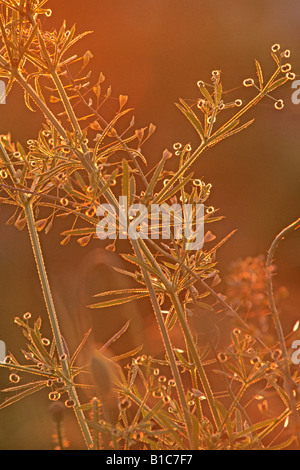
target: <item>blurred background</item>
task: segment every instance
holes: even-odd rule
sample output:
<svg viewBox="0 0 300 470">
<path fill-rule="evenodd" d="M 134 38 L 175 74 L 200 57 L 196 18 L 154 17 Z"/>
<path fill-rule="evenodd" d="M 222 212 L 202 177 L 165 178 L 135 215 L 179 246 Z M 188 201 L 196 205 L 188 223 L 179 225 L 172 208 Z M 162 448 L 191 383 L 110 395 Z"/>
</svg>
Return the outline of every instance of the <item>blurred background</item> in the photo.
<svg viewBox="0 0 300 470">
<path fill-rule="evenodd" d="M 94 31 L 74 47 L 74 53 L 89 50 L 95 55 L 91 64 L 95 78 L 101 71 L 106 76 L 106 86 L 112 85 L 112 96 L 129 95 L 129 106 L 135 108 L 136 127 L 144 127 L 151 122 L 157 126 L 156 132 L 143 148 L 152 165 L 158 162 L 165 148 L 171 150 L 174 142 L 198 144 L 197 135 L 174 104 L 180 98 L 196 100 L 198 96 L 197 80 L 209 82 L 212 69 L 221 70 L 226 100 L 230 101 L 238 98 L 251 99 L 254 89 L 241 87 L 243 79 L 255 76 L 254 58 L 260 61 L 265 77 L 270 76 L 274 69 L 274 62 L 270 55 L 271 44 L 279 43 L 283 49 L 291 49 L 291 62 L 296 79 L 300 79 L 300 5 L 298 0 L 253 0 L 247 3 L 236 0 L 202 2 L 198 0 L 68 0 L 49 0 L 48 5 L 54 12 L 44 27 L 58 29 L 65 18 L 69 27 L 77 23 L 77 32 Z M 291 81 L 285 87 L 274 91 L 273 96 L 284 99 L 285 105 L 282 111 L 275 110 L 273 100 L 265 98 L 245 119 L 255 118 L 255 122 L 246 130 L 214 147 L 204 154 L 194 167 L 195 175 L 213 186 L 209 202 L 226 218 L 210 228 L 219 239 L 237 228 L 237 233 L 220 249 L 218 258 L 221 274 L 225 274 L 232 260 L 266 253 L 276 234 L 284 227 L 295 220 L 300 215 L 300 106 L 291 102 Z M 1 206 L 0 217 L 0 338 L 6 341 L 9 350 L 15 351 L 23 337 L 13 323 L 13 317 L 29 311 L 35 316 L 44 315 L 45 311 L 28 239 L 25 233 L 4 225 L 12 211 Z M 53 284 L 58 304 L 68 310 L 74 301 L 74 292 L 79 270 L 92 247 L 83 250 L 74 242 L 66 247 L 59 246 L 59 234 L 64 226 L 58 221 L 52 233 L 42 239 L 50 280 Z M 0 413 L 0 448 L 51 448 L 51 433 L 40 433 L 38 424 L 32 425 L 38 415 L 43 422 L 49 420 L 43 411 L 48 402 L 46 398 L 28 411 L 22 403 Z M 280 244 L 275 261 L 278 267 L 276 283 L 285 285 L 290 293 L 283 310 L 284 328 L 289 329 L 299 317 L 300 284 L 300 231 L 296 231 Z M 30 113 L 25 107 L 21 90 L 15 88 L 7 100 L 7 104 L 0 107 L 0 134 L 11 132 L 13 140 L 24 142 L 35 137 L 42 121 L 40 113 Z M 6 385 L 6 377 L 1 383 Z"/>
</svg>

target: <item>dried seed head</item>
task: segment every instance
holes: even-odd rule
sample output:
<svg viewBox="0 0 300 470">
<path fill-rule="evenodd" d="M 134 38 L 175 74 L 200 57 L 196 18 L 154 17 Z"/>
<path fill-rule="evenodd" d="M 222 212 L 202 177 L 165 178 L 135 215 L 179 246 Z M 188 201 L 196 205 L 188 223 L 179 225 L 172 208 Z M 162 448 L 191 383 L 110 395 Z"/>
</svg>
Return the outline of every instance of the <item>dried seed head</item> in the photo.
<svg viewBox="0 0 300 470">
<path fill-rule="evenodd" d="M 1 170 L 0 173 L 0 178 L 5 179 L 8 177 L 8 173 L 4 170 Z"/>
<path fill-rule="evenodd" d="M 225 362 L 228 358 L 227 354 L 223 352 L 221 352 L 218 354 L 218 358 L 220 362 Z"/>
<path fill-rule="evenodd" d="M 175 381 L 172 379 L 171 378 L 168 382 L 168 385 L 172 387 L 175 387 L 176 385 Z"/>
<path fill-rule="evenodd" d="M 60 399 L 61 395 L 59 392 L 50 392 L 48 396 L 49 400 L 52 401 L 58 401 Z"/>
<path fill-rule="evenodd" d="M 167 160 L 168 159 L 170 159 L 172 157 L 172 153 L 168 151 L 170 150 L 166 149 L 165 149 L 163 153 L 163 158 Z"/>
<path fill-rule="evenodd" d="M 127 398 L 123 398 L 119 404 L 119 405 L 120 410 L 122 410 L 130 408 L 131 404 L 131 401 Z"/>
<path fill-rule="evenodd" d="M 16 374 L 10 374 L 9 378 L 10 382 L 14 383 L 18 383 L 20 381 L 20 377 Z"/>
<path fill-rule="evenodd" d="M 42 344 L 45 346 L 49 346 L 50 344 L 50 340 L 46 338 L 42 338 Z"/>
<path fill-rule="evenodd" d="M 291 53 L 291 51 L 289 50 L 285 50 L 285 51 L 281 53 L 281 57 L 288 58 L 290 57 Z"/>
<path fill-rule="evenodd" d="M 93 207 L 88 209 L 87 209 L 85 213 L 85 215 L 89 217 L 93 217 L 96 213 L 96 209 Z"/>
<path fill-rule="evenodd" d="M 197 102 L 197 106 L 199 109 L 203 108 L 203 107 L 205 104 L 205 100 L 203 99 L 198 99 Z"/>
<path fill-rule="evenodd" d="M 213 213 L 215 210 L 216 209 L 212 206 L 211 206 L 206 209 L 206 213 L 209 214 Z"/>
<path fill-rule="evenodd" d="M 158 379 L 159 382 L 162 383 L 167 381 L 165 380 L 167 380 L 165 376 L 160 376 Z"/>
<path fill-rule="evenodd" d="M 289 80 L 294 80 L 296 76 L 295 73 L 291 72 L 287 72 L 289 73 L 286 73 L 286 78 Z"/>
<path fill-rule="evenodd" d="M 249 79 L 245 79 L 243 82 L 243 85 L 246 87 L 250 87 L 254 85 L 254 80 L 251 78 L 247 78 Z"/>
<path fill-rule="evenodd" d="M 91 235 L 87 235 L 89 236 L 82 237 L 78 239 L 77 238 L 77 243 L 82 247 L 83 247 L 87 246 L 91 239 Z"/>
<path fill-rule="evenodd" d="M 24 321 L 25 320 L 29 320 L 31 317 L 32 316 L 30 312 L 26 312 L 23 316 Z"/>
<path fill-rule="evenodd" d="M 179 142 L 178 142 L 174 144 L 173 147 L 174 150 L 177 150 L 182 148 L 182 144 Z"/>
<path fill-rule="evenodd" d="M 65 207 L 68 206 L 69 202 L 67 198 L 61 198 L 60 200 L 60 204 Z"/>
<path fill-rule="evenodd" d="M 211 122 L 211 117 L 210 115 L 207 119 L 207 123 L 210 124 Z M 213 123 L 217 122 L 216 121 L 216 117 L 214 117 Z"/>
<path fill-rule="evenodd" d="M 282 99 L 280 99 L 276 101 L 274 105 L 274 107 L 278 110 L 279 110 L 283 109 L 284 105 L 284 103 Z"/>
<path fill-rule="evenodd" d="M 153 370 L 153 374 L 156 376 L 159 375 L 159 369 L 157 368 Z"/>
<path fill-rule="evenodd" d="M 260 363 L 260 358 L 258 356 L 254 356 L 256 357 L 251 358 L 250 362 L 252 365 Z"/>
<path fill-rule="evenodd" d="M 281 70 L 284 74 L 285 73 L 290 71 L 292 67 L 291 68 L 291 64 L 288 63 L 281 66 Z"/>
<path fill-rule="evenodd" d="M 75 402 L 73 400 L 69 399 L 65 401 L 65 405 L 67 408 L 71 408 L 75 406 Z"/>
<path fill-rule="evenodd" d="M 275 53 L 279 51 L 280 49 L 280 45 L 276 43 L 277 44 L 272 45 L 271 50 L 274 54 Z"/>
<path fill-rule="evenodd" d="M 206 84 L 202 81 L 200 79 L 197 83 L 197 85 L 200 89 L 200 87 L 204 87 L 205 85 Z"/>
<path fill-rule="evenodd" d="M 242 106 L 242 100 L 240 99 L 236 99 L 235 101 L 235 105 L 239 107 Z"/>
<path fill-rule="evenodd" d="M 281 357 L 282 353 L 280 349 L 276 349 L 272 352 L 271 356 L 273 360 L 277 360 Z"/>
<path fill-rule="evenodd" d="M 26 218 L 20 218 L 15 222 L 14 226 L 20 231 L 21 231 L 25 228 L 26 224 L 27 223 Z"/>
</svg>

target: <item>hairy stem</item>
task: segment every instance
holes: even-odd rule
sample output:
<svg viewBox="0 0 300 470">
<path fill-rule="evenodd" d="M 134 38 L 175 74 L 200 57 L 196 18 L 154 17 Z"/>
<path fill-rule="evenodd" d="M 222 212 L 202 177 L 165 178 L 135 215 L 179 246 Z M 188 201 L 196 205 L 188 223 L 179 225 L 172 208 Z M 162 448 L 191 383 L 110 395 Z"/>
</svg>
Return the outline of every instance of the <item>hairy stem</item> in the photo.
<svg viewBox="0 0 300 470">
<path fill-rule="evenodd" d="M 300 432 L 300 422 L 297 410 L 296 400 L 294 394 L 295 385 L 292 379 L 291 374 L 288 357 L 288 354 L 285 342 L 284 334 L 275 301 L 273 289 L 272 274 L 272 264 L 276 249 L 281 240 L 291 231 L 299 227 L 300 225 L 300 218 L 282 230 L 275 238 L 270 247 L 267 258 L 266 265 L 267 285 L 269 302 L 281 350 L 284 363 L 285 384 L 285 388 L 289 398 L 291 410 L 291 415 L 297 436 L 297 444 L 299 448 Z"/>
<path fill-rule="evenodd" d="M 67 387 L 70 399 L 74 401 L 74 411 L 83 435 L 88 448 L 93 444 L 92 438 L 83 413 L 81 409 L 79 400 L 72 378 L 61 334 L 55 308 L 48 279 L 38 234 L 35 226 L 35 222 L 31 202 L 27 201 L 24 205 L 25 216 L 26 216 L 33 251 L 40 280 L 53 334 L 60 359 L 64 375 L 67 381 Z"/>
</svg>

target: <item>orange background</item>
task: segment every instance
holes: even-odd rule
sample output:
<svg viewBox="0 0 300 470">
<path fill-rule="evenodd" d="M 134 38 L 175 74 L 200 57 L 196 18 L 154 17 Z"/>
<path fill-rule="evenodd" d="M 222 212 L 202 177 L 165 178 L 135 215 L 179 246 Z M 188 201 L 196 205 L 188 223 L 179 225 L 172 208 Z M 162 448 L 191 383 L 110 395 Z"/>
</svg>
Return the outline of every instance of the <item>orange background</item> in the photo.
<svg viewBox="0 0 300 470">
<path fill-rule="evenodd" d="M 300 49 L 299 33 L 300 5 L 298 0 L 253 0 L 246 2 L 235 0 L 202 2 L 198 0 L 49 0 L 48 5 L 54 11 L 44 28 L 59 28 L 64 17 L 69 27 L 76 22 L 78 31 L 93 30 L 93 35 L 86 36 L 73 52 L 91 50 L 94 55 L 91 65 L 96 77 L 101 70 L 106 77 L 106 85 L 112 85 L 113 97 L 122 94 L 129 95 L 129 106 L 134 107 L 137 127 L 143 127 L 151 122 L 157 126 L 156 132 L 144 149 L 151 166 L 159 160 L 165 147 L 171 149 L 174 142 L 198 144 L 197 135 L 174 104 L 179 98 L 198 99 L 196 81 L 201 80 L 209 82 L 212 69 L 222 69 L 223 87 L 227 91 L 240 87 L 225 95 L 225 99 L 247 98 L 253 97 L 253 90 L 241 87 L 243 79 L 255 76 L 254 58 L 259 60 L 267 77 L 275 68 L 269 52 L 272 44 L 280 43 L 283 49 L 291 49 L 291 63 L 298 79 L 300 71 Z M 282 111 L 276 111 L 271 100 L 265 99 L 246 119 L 256 118 L 254 124 L 247 130 L 212 148 L 198 161 L 194 169 L 196 176 L 213 185 L 210 201 L 226 218 L 210 229 L 220 238 L 236 228 L 238 232 L 219 252 L 219 266 L 223 274 L 232 259 L 266 253 L 274 237 L 281 229 L 299 216 L 300 196 L 300 143 L 299 139 L 300 107 L 291 103 L 291 83 L 273 93 L 275 97 L 284 99 L 286 105 Z M 44 310 L 42 297 L 26 233 L 4 225 L 11 212 L 8 208 L 0 208 L 0 338 L 6 341 L 9 349 L 15 350 L 23 337 L 13 324 L 12 318 L 29 310 L 38 315 Z M 59 245 L 59 232 L 64 225 L 58 221 L 51 236 L 42 238 L 50 278 L 63 297 L 72 287 L 72 278 L 85 252 L 74 243 L 64 248 Z M 300 270 L 300 232 L 294 232 L 282 243 L 278 251 L 277 262 L 279 268 L 278 283 L 287 285 L 291 294 L 284 311 L 285 328 L 290 328 L 298 318 Z M 9 96 L 6 105 L 0 107 L 0 134 L 11 132 L 14 139 L 18 139 L 22 142 L 35 137 L 42 120 L 39 113 L 32 114 L 25 108 L 21 90 L 15 88 Z M 41 436 L 25 424 L 28 418 L 22 402 L 12 411 L 0 413 L 0 448 L 14 448 L 17 442 L 20 448 L 33 445 L 37 448 L 48 445 L 49 435 Z M 14 416 L 8 425 L 8 416 Z"/>
</svg>

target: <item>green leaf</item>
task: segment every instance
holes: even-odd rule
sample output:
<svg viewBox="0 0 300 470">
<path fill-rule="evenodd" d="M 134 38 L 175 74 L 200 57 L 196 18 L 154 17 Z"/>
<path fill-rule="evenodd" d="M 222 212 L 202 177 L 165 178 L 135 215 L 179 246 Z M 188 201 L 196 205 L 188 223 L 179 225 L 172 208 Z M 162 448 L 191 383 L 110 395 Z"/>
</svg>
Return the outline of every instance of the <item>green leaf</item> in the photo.
<svg viewBox="0 0 300 470">
<path fill-rule="evenodd" d="M 254 122 L 254 119 L 251 120 L 239 127 L 238 128 L 226 133 L 222 133 L 219 137 L 215 138 L 215 134 L 213 137 L 213 142 L 210 144 L 209 145 L 210 147 L 214 145 L 222 140 L 231 136 L 245 129 L 249 126 Z M 235 122 L 238 123 L 238 121 Z"/>
<path fill-rule="evenodd" d="M 270 84 L 271 85 L 267 88 L 266 92 L 268 93 L 272 91 L 286 83 L 289 80 L 285 77 L 283 77 Z"/>
<path fill-rule="evenodd" d="M 280 450 L 285 449 L 291 445 L 294 441 L 295 440 L 295 436 L 293 434 L 290 438 L 283 442 L 277 445 L 276 445 L 269 447 L 268 446 L 268 450 Z"/>
<path fill-rule="evenodd" d="M 129 255 L 127 255 L 123 254 L 122 257 L 126 260 L 143 268 L 148 271 L 149 271 L 155 275 L 156 277 L 160 278 L 160 274 L 158 270 L 154 269 L 151 265 L 140 259 L 136 257 Z"/>
<path fill-rule="evenodd" d="M 81 229 L 74 229 L 65 231 L 61 233 L 61 235 L 66 236 L 78 236 L 87 235 L 95 233 L 95 229 L 93 228 L 83 228 Z"/>
<path fill-rule="evenodd" d="M 199 88 L 201 93 L 202 93 L 203 97 L 213 105 L 214 103 L 212 98 L 210 94 L 206 88 L 205 85 L 198 85 Z"/>
<path fill-rule="evenodd" d="M 110 345 L 120 338 L 127 330 L 130 324 L 130 321 L 127 321 L 125 325 L 111 338 L 101 347 L 99 351 L 102 352 L 109 347 L 110 347 Z"/>
<path fill-rule="evenodd" d="M 200 121 L 194 112 L 188 105 L 188 104 L 183 101 L 185 100 L 180 99 L 180 101 L 181 105 L 177 103 L 175 104 L 191 123 L 201 138 L 202 142 L 203 141 L 205 140 L 204 131 L 202 125 Z"/>
<path fill-rule="evenodd" d="M 184 357 L 180 350 L 176 348 L 174 348 L 174 351 L 177 357 L 181 363 L 187 370 L 191 370 L 191 367 L 187 360 Z"/>
<path fill-rule="evenodd" d="M 15 403 L 28 396 L 41 390 L 46 387 L 46 383 L 40 384 L 39 382 L 39 384 L 24 391 L 19 393 L 12 397 L 7 399 L 3 402 L 0 405 L 0 410 L 1 410 Z"/>
<path fill-rule="evenodd" d="M 157 199 L 157 204 L 161 204 L 165 201 L 169 199 L 174 195 L 182 188 L 192 179 L 193 175 L 193 173 L 190 173 L 188 176 L 181 180 L 181 181 L 178 185 L 166 192 L 164 192 L 164 189 L 158 194 Z"/>
<path fill-rule="evenodd" d="M 108 291 L 102 293 L 96 294 L 92 297 L 100 297 L 112 295 L 127 294 L 147 294 L 148 292 L 149 291 L 145 289 L 131 288 L 133 289 L 127 288 L 129 289 L 124 289 Z"/>
<path fill-rule="evenodd" d="M 264 89 L 263 88 L 263 75 L 261 67 L 259 62 L 255 59 L 255 62 L 257 74 L 258 77 L 260 90 Z"/>
<path fill-rule="evenodd" d="M 37 112 L 36 111 L 32 106 L 30 102 L 30 96 L 25 90 L 24 93 L 24 97 L 25 103 L 28 109 L 33 112 Z"/>
<path fill-rule="evenodd" d="M 136 184 L 135 177 L 132 175 L 130 179 L 129 186 L 129 191 L 130 195 L 129 206 L 133 205 L 135 196 L 136 194 Z"/>
<path fill-rule="evenodd" d="M 147 199 L 147 198 L 152 195 L 154 189 L 163 171 L 166 160 L 166 159 L 164 156 L 158 165 L 153 175 L 147 188 L 144 196 L 141 202 L 143 203 L 148 200 Z"/>
<path fill-rule="evenodd" d="M 127 204 L 129 208 L 130 200 L 130 191 L 129 187 L 130 171 L 128 164 L 125 158 L 122 162 L 123 167 L 122 186 L 122 195 L 126 197 L 127 197 Z"/>
<path fill-rule="evenodd" d="M 230 439 L 231 440 L 233 436 L 233 430 L 232 423 L 228 415 L 228 411 L 219 401 L 215 400 L 215 404 L 220 414 L 222 419 L 225 423 L 226 428 Z"/>
<path fill-rule="evenodd" d="M 130 357 L 134 356 L 140 352 L 143 347 L 143 345 L 140 346 L 134 349 L 122 354 L 118 356 L 114 356 L 112 359 L 113 362 L 118 362 L 129 357 Z"/>
<path fill-rule="evenodd" d="M 123 298 L 118 299 L 114 299 L 107 301 L 102 302 L 97 304 L 91 305 L 88 307 L 94 309 L 99 308 L 113 307 L 111 306 L 121 305 L 147 296 L 148 294 L 149 293 L 145 294 L 138 294 L 130 296 Z"/>
<path fill-rule="evenodd" d="M 70 363 L 71 367 L 72 367 L 76 360 L 80 352 L 84 346 L 91 333 L 92 329 L 92 327 L 84 336 L 82 340 L 74 353 L 71 359 Z"/>
</svg>

